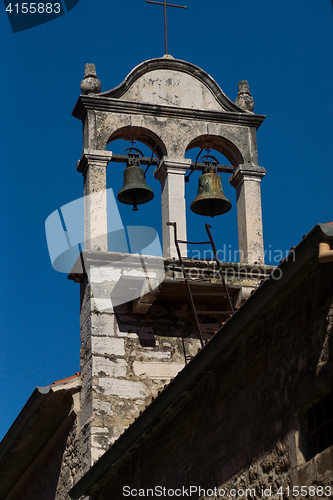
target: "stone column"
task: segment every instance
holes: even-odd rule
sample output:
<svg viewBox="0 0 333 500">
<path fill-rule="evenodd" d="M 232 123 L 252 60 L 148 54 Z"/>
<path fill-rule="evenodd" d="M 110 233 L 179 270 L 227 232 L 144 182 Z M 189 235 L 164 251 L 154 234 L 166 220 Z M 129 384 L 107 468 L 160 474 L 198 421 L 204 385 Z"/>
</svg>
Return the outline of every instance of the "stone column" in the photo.
<svg viewBox="0 0 333 500">
<path fill-rule="evenodd" d="M 240 257 L 241 262 L 252 264 L 259 264 L 264 265 L 264 256 L 262 218 L 261 199 L 260 182 L 266 172 L 265 169 L 254 164 L 248 164 L 246 165 L 239 165 L 229 180 L 230 184 L 237 190 L 237 204 L 238 226 Z"/>
<path fill-rule="evenodd" d="M 186 225 L 185 185 L 184 177 L 186 172 L 191 165 L 191 159 L 168 157 L 163 157 L 158 167 L 154 173 L 155 178 L 161 181 L 162 211 L 162 226 L 163 248 L 163 254 L 164 258 L 178 258 L 176 248 L 174 242 L 174 228 L 171 226 L 167 226 L 167 222 L 176 222 L 178 239 L 186 240 L 187 236 Z M 187 244 L 181 244 L 180 247 L 183 258 L 187 256 Z"/>
<path fill-rule="evenodd" d="M 85 241 L 84 245 L 86 250 L 98 250 L 107 251 L 108 247 L 107 220 L 106 181 L 106 168 L 112 156 L 111 152 L 107 151 L 93 150 L 85 149 L 77 165 L 77 169 L 84 177 L 84 229 Z"/>
</svg>

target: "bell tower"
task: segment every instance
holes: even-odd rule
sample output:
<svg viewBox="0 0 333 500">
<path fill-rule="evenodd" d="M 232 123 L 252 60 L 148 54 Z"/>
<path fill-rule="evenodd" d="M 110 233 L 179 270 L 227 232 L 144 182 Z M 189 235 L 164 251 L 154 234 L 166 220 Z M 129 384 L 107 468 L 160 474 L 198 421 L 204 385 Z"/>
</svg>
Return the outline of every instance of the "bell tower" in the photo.
<svg viewBox="0 0 333 500">
<path fill-rule="evenodd" d="M 85 95 L 81 96 L 72 114 L 83 121 L 84 151 L 80 166 L 81 171 L 90 161 L 85 178 L 85 195 L 93 192 L 98 184 L 104 190 L 106 185 L 105 167 L 113 156 L 104 150 L 108 143 L 121 138 L 142 141 L 155 152 L 159 160 L 155 175 L 161 184 L 163 241 L 163 257 L 176 257 L 172 231 L 165 223 L 176 219 L 180 236 L 186 241 L 186 231 L 184 177 L 190 167 L 199 169 L 203 167 L 193 166 L 191 160 L 186 157 L 186 152 L 195 147 L 215 149 L 224 155 L 232 165 L 232 176 L 230 180 L 237 193 L 237 204 L 239 245 L 243 263 L 264 264 L 263 236 L 262 225 L 260 183 L 266 170 L 258 165 L 256 131 L 266 117 L 252 113 L 254 105 L 247 81 L 240 82 L 236 105 L 226 96 L 215 81 L 205 72 L 192 64 L 168 57 L 147 61 L 136 67 L 119 86 L 110 91 L 98 94 L 97 76 L 88 64 L 82 86 Z M 86 209 L 86 242 L 93 240 L 96 229 L 91 220 L 88 225 L 89 214 L 93 211 Z M 102 212 L 95 220 L 95 225 L 102 225 Z M 94 184 L 89 179 L 92 175 L 90 171 L 94 171 Z M 222 171 L 224 167 L 218 167 L 216 171 Z M 106 213 L 105 207 L 100 211 Z"/>
<path fill-rule="evenodd" d="M 81 363 L 82 385 L 79 427 L 84 445 L 81 451 L 86 470 L 124 430 L 157 392 L 175 376 L 196 353 L 200 345 L 198 330 L 200 334 L 201 344 L 209 339 L 258 283 L 270 273 L 271 269 L 264 266 L 260 185 L 266 170 L 258 165 L 256 131 L 266 117 L 253 113 L 253 101 L 247 82 L 240 82 L 236 103 L 232 102 L 206 72 L 192 64 L 167 56 L 143 62 L 135 68 L 118 87 L 103 93 L 93 64 L 87 65 L 80 95 L 72 115 L 83 122 L 83 152 L 76 169 L 84 176 L 84 209 L 85 233 L 84 250 L 68 276 L 81 286 Z M 219 172 L 231 173 L 230 182 L 237 192 L 238 229 L 241 263 L 217 263 L 187 259 L 185 175 L 189 170 L 205 170 L 202 174 L 197 198 L 192 204 L 192 211 L 205 215 L 224 213 L 230 209 L 230 202 L 223 196 Z M 151 244 L 157 245 L 159 239 L 151 228 L 127 227 L 127 234 L 136 249 L 133 253 L 109 251 L 108 241 L 116 236 L 108 230 L 108 216 L 117 221 L 120 234 L 122 225 L 114 196 L 109 193 L 106 183 L 106 168 L 118 168 L 126 161 L 124 189 L 117 195 L 120 202 L 136 205 L 148 201 L 154 194 L 145 184 L 141 166 L 149 163 L 155 166 L 154 176 L 161 187 L 163 256 L 150 255 Z M 115 152 L 106 151 L 106 145 L 118 139 L 134 140 L 146 144 L 155 154 L 158 159 L 139 157 L 131 150 L 127 160 Z M 207 161 L 204 165 L 185 157 L 192 148 L 210 148 L 223 154 L 232 165 L 226 166 Z M 179 239 L 175 241 L 175 222 Z"/>
</svg>

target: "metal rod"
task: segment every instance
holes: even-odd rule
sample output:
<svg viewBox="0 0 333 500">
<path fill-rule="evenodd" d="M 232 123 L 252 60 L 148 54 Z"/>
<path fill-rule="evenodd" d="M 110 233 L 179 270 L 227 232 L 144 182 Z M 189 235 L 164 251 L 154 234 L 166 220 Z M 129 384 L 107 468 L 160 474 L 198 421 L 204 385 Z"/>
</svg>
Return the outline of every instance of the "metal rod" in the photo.
<svg viewBox="0 0 333 500">
<path fill-rule="evenodd" d="M 220 172 L 229 173 L 233 173 L 234 169 L 234 167 L 226 165 L 222 165 L 218 164 L 217 167 L 217 171 Z M 197 163 L 196 165 L 195 163 L 193 169 L 196 170 L 201 170 L 207 166 L 203 163 Z"/>
<path fill-rule="evenodd" d="M 187 8 L 186 6 L 182 6 L 173 4 L 166 4 L 167 7 L 173 7 L 186 9 Z M 162 5 L 163 7 L 164 3 L 160 2 L 158 2 L 151 0 L 146 0 L 146 3 L 156 4 L 158 5 Z"/>
<path fill-rule="evenodd" d="M 174 4 L 168 4 L 167 5 L 166 0 L 164 0 L 163 4 L 162 2 L 157 2 L 153 0 L 146 0 L 146 3 L 148 3 L 160 5 L 164 6 L 164 21 L 165 41 L 165 53 L 167 56 L 168 52 L 168 48 L 167 29 L 167 7 L 173 7 L 186 9 L 186 6 L 182 6 Z"/>
<path fill-rule="evenodd" d="M 194 165 L 192 161 L 190 172 L 186 177 L 185 175 L 185 182 L 189 182 L 189 179 L 192 174 L 197 166 L 197 164 L 199 157 L 201 154 L 203 150 L 203 148 L 202 147 L 198 154 L 196 158 L 195 164 Z"/>
<path fill-rule="evenodd" d="M 210 241 L 198 242 L 193 242 L 182 240 L 178 240 L 178 243 L 193 244 L 208 244 L 212 243 Z"/>
<path fill-rule="evenodd" d="M 227 294 L 228 301 L 230 309 L 230 311 L 233 315 L 234 310 L 231 301 L 227 286 L 226 285 L 225 279 L 221 268 L 220 262 L 218 258 L 216 249 L 215 244 L 210 231 L 211 226 L 209 224 L 205 223 L 206 230 L 208 234 L 213 251 L 217 265 L 218 265 L 218 270 L 220 275 Z"/>
<path fill-rule="evenodd" d="M 164 0 L 164 21 L 165 39 L 165 54 L 168 54 L 168 48 L 167 31 L 167 9 L 166 0 Z"/>
<path fill-rule="evenodd" d="M 151 159 L 150 162 L 147 167 L 144 173 L 145 177 L 146 175 L 146 174 L 148 170 L 152 164 L 153 160 L 153 156 L 155 152 L 155 150 L 157 146 L 157 142 L 156 142 L 153 150 L 152 151 Z"/>
<path fill-rule="evenodd" d="M 157 158 L 145 157 L 140 157 L 140 164 L 151 165 L 158 165 L 159 161 Z M 127 163 L 128 159 L 128 155 L 112 154 L 111 162 L 126 163 Z"/>
<path fill-rule="evenodd" d="M 174 238 L 175 244 L 177 251 L 178 257 L 181 264 L 181 266 L 184 278 L 190 300 L 191 309 L 194 316 L 199 337 L 201 344 L 203 348 L 204 344 L 200 326 L 196 312 L 194 303 L 192 295 L 188 281 L 186 276 L 186 272 L 184 264 L 182 258 L 178 242 L 177 235 L 177 226 L 176 222 L 167 222 L 168 227 L 169 226 L 173 226 L 174 228 Z"/>
<path fill-rule="evenodd" d="M 112 162 L 127 163 L 128 159 L 128 155 L 119 154 L 113 153 L 110 161 Z M 159 161 L 157 158 L 147 157 L 140 157 L 140 164 L 151 165 L 158 165 Z M 231 166 L 222 165 L 218 165 L 217 170 L 219 172 L 232 173 L 235 169 Z M 190 168 L 193 168 L 195 170 L 202 170 L 203 167 L 204 169 L 205 164 L 201 163 L 195 164 L 195 162 L 192 162 Z"/>
<path fill-rule="evenodd" d="M 182 336 L 182 341 L 183 351 L 184 355 L 185 365 L 187 364 L 186 354 L 185 347 L 184 339 Z"/>
</svg>

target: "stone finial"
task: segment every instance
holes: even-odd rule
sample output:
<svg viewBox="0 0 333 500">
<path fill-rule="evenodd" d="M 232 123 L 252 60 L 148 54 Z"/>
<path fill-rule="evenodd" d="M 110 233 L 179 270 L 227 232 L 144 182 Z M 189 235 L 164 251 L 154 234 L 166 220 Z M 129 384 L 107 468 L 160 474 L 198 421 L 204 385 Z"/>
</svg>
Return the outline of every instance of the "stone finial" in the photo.
<svg viewBox="0 0 333 500">
<path fill-rule="evenodd" d="M 254 100 L 252 96 L 251 95 L 249 86 L 248 82 L 246 80 L 238 82 L 238 93 L 237 97 L 235 101 L 235 104 L 241 108 L 248 111 L 253 111 L 254 107 Z"/>
<path fill-rule="evenodd" d="M 83 81 L 82 81 L 80 86 L 81 92 L 85 95 L 87 95 L 91 93 L 95 94 L 100 93 L 101 89 L 101 83 L 99 79 L 97 78 L 96 73 L 96 69 L 94 64 L 89 63 L 85 65 L 85 73 Z"/>
</svg>

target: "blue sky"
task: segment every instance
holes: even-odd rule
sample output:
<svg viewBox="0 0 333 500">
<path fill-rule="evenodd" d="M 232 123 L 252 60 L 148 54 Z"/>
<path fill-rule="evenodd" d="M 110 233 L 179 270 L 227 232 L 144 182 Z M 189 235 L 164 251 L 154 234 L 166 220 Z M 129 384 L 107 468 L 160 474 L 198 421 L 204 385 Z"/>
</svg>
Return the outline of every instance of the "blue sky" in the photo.
<svg viewBox="0 0 333 500">
<path fill-rule="evenodd" d="M 0 399 L 0 438 L 4 435 L 36 386 L 45 386 L 79 371 L 79 286 L 52 269 L 47 249 L 44 226 L 46 218 L 56 209 L 82 196 L 83 180 L 75 167 L 82 151 L 82 123 L 70 116 L 79 95 L 85 62 L 95 63 L 103 92 L 120 84 L 133 67 L 144 61 L 164 55 L 163 8 L 147 4 L 144 0 L 104 1 L 80 0 L 76 7 L 56 20 L 35 28 L 13 34 L 3 6 L 0 15 L 2 116 L 1 121 L 1 248 Z M 332 187 L 333 73 L 332 59 L 333 37 L 332 3 L 328 0 L 282 0 L 278 3 L 261 0 L 186 0 L 187 10 L 168 9 L 169 52 L 176 58 L 191 62 L 209 73 L 232 101 L 236 98 L 238 80 L 248 79 L 255 102 L 255 112 L 268 116 L 257 133 L 260 165 L 268 171 L 261 184 L 265 248 L 272 253 L 277 250 L 285 251 L 296 244 L 318 222 L 333 221 Z M 234 206 L 228 214 L 209 221 L 218 247 L 237 248 L 237 235 L 235 191 L 228 184 L 228 174 L 223 174 L 224 191 Z M 150 170 L 147 181 L 155 193 L 155 200 L 134 214 L 130 207 L 119 207 L 124 224 L 153 226 L 160 231 L 160 189 Z M 188 238 L 206 239 L 204 228 L 205 219 L 188 212 Z M 122 167 L 113 165 L 108 171 L 108 185 L 117 193 L 122 186 Z M 188 206 L 196 194 L 198 174 L 193 174 L 187 190 Z M 127 145 L 114 143 L 114 153 L 122 153 Z"/>
</svg>

